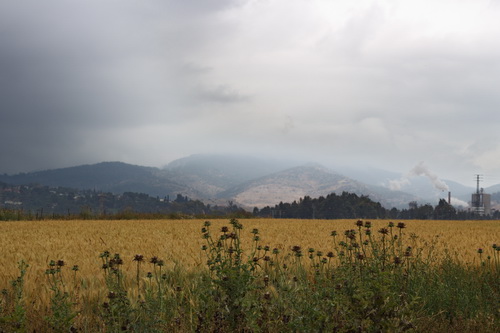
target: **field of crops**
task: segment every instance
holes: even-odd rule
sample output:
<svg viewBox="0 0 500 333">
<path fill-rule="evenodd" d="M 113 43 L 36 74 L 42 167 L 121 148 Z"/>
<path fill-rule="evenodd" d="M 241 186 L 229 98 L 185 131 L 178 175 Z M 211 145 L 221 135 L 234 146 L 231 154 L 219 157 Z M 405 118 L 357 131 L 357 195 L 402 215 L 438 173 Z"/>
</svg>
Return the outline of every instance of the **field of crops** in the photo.
<svg viewBox="0 0 500 333">
<path fill-rule="evenodd" d="M 4 324 L 6 331 L 27 329 L 27 322 L 35 323 L 30 328 L 58 328 L 54 313 L 58 311 L 52 303 L 59 297 L 59 306 L 71 310 L 65 325 L 84 331 L 96 330 L 85 317 L 101 323 L 99 329 L 110 331 L 134 327 L 131 318 L 140 318 L 139 311 L 133 304 L 143 302 L 148 292 L 154 289 L 154 281 L 160 272 L 169 274 L 168 280 L 171 289 L 189 289 L 188 277 L 207 272 L 207 250 L 200 249 L 205 245 L 219 254 L 216 244 L 207 243 L 208 236 L 202 237 L 203 220 L 115 221 L 70 220 L 58 221 L 0 222 L 0 289 L 4 289 L 0 312 L 0 332 Z M 258 260 L 262 259 L 274 249 L 276 263 L 279 256 L 288 256 L 291 264 L 295 263 L 293 247 L 302 249 L 304 257 L 314 254 L 317 265 L 312 261 L 303 271 L 319 273 L 343 264 L 338 242 L 346 239 L 345 252 L 354 254 L 351 266 L 368 267 L 368 259 L 378 255 L 367 254 L 367 250 L 380 249 L 375 243 L 385 236 L 383 229 L 387 228 L 387 237 L 394 235 L 405 244 L 399 244 L 401 257 L 405 249 L 418 250 L 426 265 L 442 265 L 442 261 L 447 259 L 466 269 L 487 271 L 493 281 L 498 281 L 498 253 L 492 244 L 500 244 L 500 221 L 404 221 L 404 228 L 395 221 L 394 228 L 388 228 L 389 221 L 372 221 L 366 228 L 366 221 L 357 227 L 355 220 L 289 220 L 252 219 L 239 221 L 243 226 L 238 235 L 243 256 L 248 255 L 258 244 L 262 249 L 269 245 L 269 252 L 258 252 Z M 160 324 L 151 326 L 151 331 L 174 328 L 180 331 L 200 329 L 200 311 L 194 304 L 195 287 L 189 291 L 190 312 L 196 308 L 197 314 L 176 313 Z M 263 331 L 274 329 L 307 330 L 302 322 L 293 322 L 296 318 L 273 308 L 281 319 L 265 317 L 268 322 L 262 325 L 263 317 L 253 322 L 247 317 L 248 330 Z M 100 304 L 112 304 L 110 295 L 114 295 L 115 289 L 127 293 L 128 310 L 132 313 L 125 322 L 101 316 Z M 18 300 L 24 309 L 21 314 L 26 322 L 16 328 L 14 290 L 12 283 L 21 274 L 17 264 L 22 261 L 30 265 L 22 277 L 22 295 Z M 104 266 L 116 253 L 120 257 L 118 285 L 108 279 L 112 272 Z M 212 318 L 218 316 L 229 322 L 230 315 L 224 316 L 217 311 L 212 312 L 205 310 L 211 313 L 211 320 L 207 330 L 230 331 L 233 327 L 221 324 Z M 211 236 L 217 241 L 223 226 L 232 230 L 228 220 L 211 221 Z M 287 289 L 277 282 L 268 295 L 282 296 Z M 491 330 L 500 313 L 485 314 L 489 321 L 484 327 Z M 167 287 L 162 289 L 159 279 L 157 289 L 166 294 L 154 300 L 168 298 Z M 271 273 L 252 271 L 254 277 L 247 282 Z M 211 268 L 216 273 L 224 269 L 215 261 Z M 221 277 L 214 273 L 211 282 L 222 288 L 217 279 Z M 358 325 L 378 325 L 374 318 L 367 324 L 361 319 Z M 345 230 L 354 230 L 357 235 L 347 238 Z M 326 253 L 334 251 L 336 256 L 328 257 L 328 267 Z M 472 323 L 471 330 L 477 329 L 479 323 Z M 458 313 L 455 319 L 459 320 L 466 315 Z M 264 311 L 272 313 L 271 309 L 260 309 L 259 315 Z M 67 297 L 57 296 L 58 292 L 67 293 Z M 255 229 L 258 229 L 258 243 L 255 239 Z M 238 267 L 238 274 L 247 268 Z M 304 281 L 312 281 L 312 277 L 305 277 Z M 233 259 L 231 249 L 227 258 Z M 332 230 L 337 232 L 336 238 L 332 236 Z M 156 258 L 157 262 L 150 263 L 151 258 Z M 412 325 L 408 324 L 408 329 L 416 329 Z M 403 278 L 409 272 L 401 272 Z M 247 297 L 249 291 L 240 297 Z M 175 275 L 179 281 L 172 280 Z M 241 322 L 241 318 L 232 318 Z"/>
</svg>

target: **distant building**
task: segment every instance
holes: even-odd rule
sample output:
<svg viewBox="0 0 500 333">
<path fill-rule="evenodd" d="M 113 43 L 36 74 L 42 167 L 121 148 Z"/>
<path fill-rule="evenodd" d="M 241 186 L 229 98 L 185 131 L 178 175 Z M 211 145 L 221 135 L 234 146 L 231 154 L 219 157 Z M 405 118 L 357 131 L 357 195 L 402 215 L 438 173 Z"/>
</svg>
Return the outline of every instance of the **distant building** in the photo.
<svg viewBox="0 0 500 333">
<path fill-rule="evenodd" d="M 471 203 L 472 211 L 478 215 L 481 216 L 486 216 L 491 215 L 491 195 L 489 194 L 484 193 L 484 191 L 482 187 L 481 189 L 477 191 L 478 192 L 472 194 Z"/>
</svg>

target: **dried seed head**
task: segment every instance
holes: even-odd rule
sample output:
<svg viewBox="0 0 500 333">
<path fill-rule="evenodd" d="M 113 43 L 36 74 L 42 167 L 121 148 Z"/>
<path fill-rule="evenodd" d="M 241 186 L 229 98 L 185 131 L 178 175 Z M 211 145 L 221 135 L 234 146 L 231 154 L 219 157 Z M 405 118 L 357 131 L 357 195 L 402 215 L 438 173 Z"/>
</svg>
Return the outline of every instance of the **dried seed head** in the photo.
<svg viewBox="0 0 500 333">
<path fill-rule="evenodd" d="M 387 235 L 389 232 L 390 231 L 386 228 L 382 228 L 378 230 L 378 232 L 384 235 Z"/>
<path fill-rule="evenodd" d="M 476 251 L 480 254 L 484 253 L 483 252 L 483 249 L 481 248 L 480 248 Z"/>
<path fill-rule="evenodd" d="M 204 224 L 205 227 L 209 227 L 211 224 L 211 222 L 209 221 L 205 221 Z"/>
<path fill-rule="evenodd" d="M 367 227 L 367 229 L 371 228 L 372 225 L 370 221 L 366 221 L 364 225 L 366 229 Z"/>
<path fill-rule="evenodd" d="M 108 258 L 110 256 L 110 252 L 109 251 L 105 251 L 101 253 L 100 256 L 102 258 Z"/>
<path fill-rule="evenodd" d="M 394 259 L 394 264 L 398 265 L 401 264 L 401 258 L 399 256 L 395 256 Z"/>
<path fill-rule="evenodd" d="M 137 255 L 134 255 L 133 261 L 139 262 L 143 262 L 144 258 L 144 256 L 140 254 L 135 254 Z"/>
<path fill-rule="evenodd" d="M 257 228 L 254 228 L 251 232 L 252 234 L 257 235 L 259 232 Z"/>
<path fill-rule="evenodd" d="M 361 227 L 363 226 L 363 221 L 362 220 L 358 220 L 356 223 L 356 226 Z"/>
<path fill-rule="evenodd" d="M 356 231 L 354 230 L 346 230 L 344 233 L 344 235 L 348 238 L 352 240 L 355 239 Z"/>
<path fill-rule="evenodd" d="M 390 228 L 394 227 L 394 222 L 389 222 L 388 225 L 389 229 Z"/>
<path fill-rule="evenodd" d="M 270 247 L 267 245 L 263 247 L 264 251 L 267 251 L 265 252 L 270 251 Z"/>
<path fill-rule="evenodd" d="M 221 228 L 221 232 L 226 233 L 230 230 L 229 229 L 227 226 L 224 226 Z"/>
<path fill-rule="evenodd" d="M 204 251 L 206 251 L 208 247 L 206 246 L 208 245 L 202 245 L 201 249 Z"/>
<path fill-rule="evenodd" d="M 72 268 L 72 270 L 76 272 L 77 271 L 79 270 L 79 266 L 78 265 L 74 265 Z"/>
<path fill-rule="evenodd" d="M 263 260 L 265 261 L 269 261 L 272 259 L 268 256 L 264 256 Z"/>
<path fill-rule="evenodd" d="M 301 251 L 301 247 L 296 245 L 292 247 L 292 251 L 295 252 L 299 252 Z"/>
<path fill-rule="evenodd" d="M 58 260 L 57 262 L 57 266 L 60 267 L 64 266 L 65 264 L 66 263 L 62 260 Z"/>
<path fill-rule="evenodd" d="M 276 255 L 279 254 L 279 249 L 278 248 L 274 248 L 272 252 L 272 253 Z"/>
<path fill-rule="evenodd" d="M 270 300 L 271 298 L 271 294 L 268 292 L 264 293 L 264 296 L 263 296 L 265 300 Z"/>
<path fill-rule="evenodd" d="M 337 236 L 337 231 L 332 231 L 331 234 L 332 238 L 333 237 Z"/>
<path fill-rule="evenodd" d="M 327 257 L 329 258 L 333 258 L 334 257 L 334 253 L 330 251 L 330 252 L 327 253 Z"/>
<path fill-rule="evenodd" d="M 152 278 L 153 276 L 152 272 L 147 272 L 146 277 L 148 278 Z"/>
<path fill-rule="evenodd" d="M 404 229 L 406 227 L 405 223 L 401 222 L 400 221 L 397 225 L 397 228 Z"/>
<path fill-rule="evenodd" d="M 111 291 L 109 292 L 107 297 L 110 299 L 115 299 L 116 297 L 116 296 L 115 292 Z"/>
</svg>

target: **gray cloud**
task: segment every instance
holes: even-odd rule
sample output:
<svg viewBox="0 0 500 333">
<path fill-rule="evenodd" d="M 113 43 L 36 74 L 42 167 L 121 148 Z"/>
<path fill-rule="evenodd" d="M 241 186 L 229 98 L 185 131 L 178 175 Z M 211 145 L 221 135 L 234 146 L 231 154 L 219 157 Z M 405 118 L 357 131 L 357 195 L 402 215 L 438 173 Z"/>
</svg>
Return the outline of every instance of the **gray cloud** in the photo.
<svg viewBox="0 0 500 333">
<path fill-rule="evenodd" d="M 291 0 L 130 1 L 95 0 L 77 1 L 50 0 L 44 1 L 20 0 L 0 2 L 0 112 L 1 172 L 16 172 L 111 160 L 158 166 L 192 153 L 211 152 L 282 153 L 325 163 L 342 160 L 402 171 L 411 169 L 417 162 L 424 161 L 443 178 L 470 179 L 471 174 L 487 171 L 491 174 L 500 173 L 498 121 L 500 75 L 500 25 L 497 21 L 500 7 L 489 1 L 433 2 L 432 12 L 427 2 L 399 3 L 392 1 L 309 1 Z"/>
</svg>

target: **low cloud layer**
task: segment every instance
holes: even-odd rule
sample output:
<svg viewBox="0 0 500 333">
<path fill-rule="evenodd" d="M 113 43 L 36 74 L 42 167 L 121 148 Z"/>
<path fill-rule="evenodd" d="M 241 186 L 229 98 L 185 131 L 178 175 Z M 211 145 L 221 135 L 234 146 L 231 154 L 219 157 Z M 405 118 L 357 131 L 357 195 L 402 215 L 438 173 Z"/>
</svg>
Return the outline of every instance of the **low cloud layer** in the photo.
<svg viewBox="0 0 500 333">
<path fill-rule="evenodd" d="M 368 165 L 396 171 L 410 170 L 418 161 L 424 161 L 442 178 L 471 183 L 476 172 L 500 179 L 500 135 L 497 129 L 500 118 L 500 43 L 500 2 L 480 0 L 421 2 L 380 1 L 222 0 L 199 1 L 19 0 L 0 2 L 0 172 L 12 173 L 114 160 L 144 165 L 161 166 L 174 159 L 195 153 L 230 152 L 289 157 L 325 163 Z"/>
</svg>

